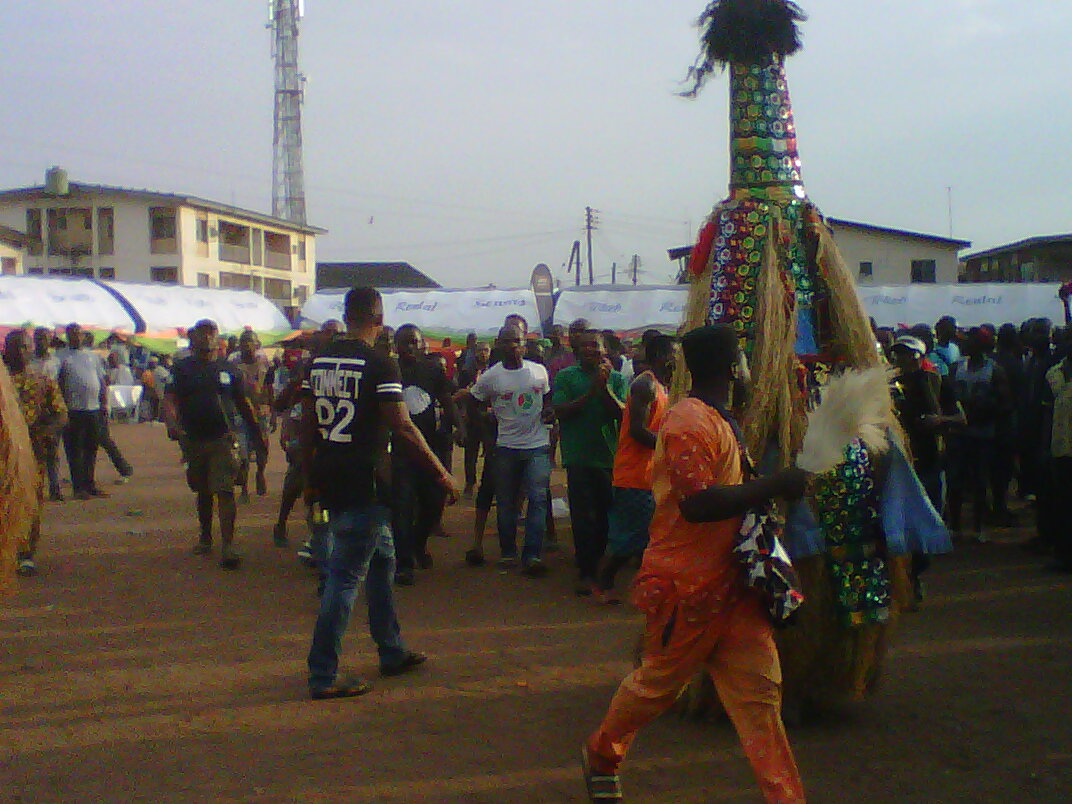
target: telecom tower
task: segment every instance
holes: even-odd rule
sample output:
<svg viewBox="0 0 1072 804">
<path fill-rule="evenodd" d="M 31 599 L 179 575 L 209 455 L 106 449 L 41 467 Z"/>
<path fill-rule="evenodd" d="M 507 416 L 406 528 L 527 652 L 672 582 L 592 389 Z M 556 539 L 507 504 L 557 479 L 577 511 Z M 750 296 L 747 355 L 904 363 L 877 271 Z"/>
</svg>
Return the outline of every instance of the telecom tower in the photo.
<svg viewBox="0 0 1072 804">
<path fill-rule="evenodd" d="M 298 45 L 299 21 L 304 15 L 304 0 L 269 0 L 269 21 L 267 26 L 272 32 L 272 54 L 274 62 L 275 82 L 273 154 L 273 189 L 272 212 L 273 216 L 301 224 L 307 223 L 304 186 L 301 119 L 305 78 L 298 70 Z"/>
</svg>

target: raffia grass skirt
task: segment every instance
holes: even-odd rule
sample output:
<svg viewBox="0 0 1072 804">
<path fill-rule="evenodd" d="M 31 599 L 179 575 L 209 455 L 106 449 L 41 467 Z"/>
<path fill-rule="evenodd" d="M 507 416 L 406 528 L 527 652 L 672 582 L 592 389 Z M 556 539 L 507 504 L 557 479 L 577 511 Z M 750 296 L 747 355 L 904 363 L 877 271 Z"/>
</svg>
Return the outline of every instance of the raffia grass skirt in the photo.
<svg viewBox="0 0 1072 804">
<path fill-rule="evenodd" d="M 895 557 L 889 560 L 891 580 L 891 611 L 889 622 L 847 627 L 836 610 L 829 570 L 824 555 L 794 561 L 806 598 L 795 623 L 775 633 L 783 676 L 783 700 L 785 706 L 799 712 L 825 713 L 847 703 L 865 700 L 878 690 L 887 647 L 902 613 L 911 601 L 910 556 Z M 675 707 L 681 715 L 700 718 L 721 715 L 722 708 L 713 684 L 706 672 L 700 672 L 682 693 Z"/>
</svg>

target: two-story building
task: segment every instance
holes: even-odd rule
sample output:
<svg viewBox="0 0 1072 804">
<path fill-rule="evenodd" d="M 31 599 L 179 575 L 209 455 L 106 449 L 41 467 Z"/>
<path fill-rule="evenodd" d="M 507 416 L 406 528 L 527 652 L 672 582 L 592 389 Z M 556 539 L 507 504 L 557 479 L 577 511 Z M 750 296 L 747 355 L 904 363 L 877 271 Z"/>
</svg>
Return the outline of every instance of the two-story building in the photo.
<svg viewBox="0 0 1072 804">
<path fill-rule="evenodd" d="M 68 182 L 65 172 L 55 167 L 47 172 L 45 185 L 0 192 L 0 225 L 25 232 L 25 248 L 22 264 L 13 274 L 81 276 L 135 282 L 153 282 L 215 288 L 248 289 L 262 294 L 284 309 L 300 307 L 313 291 L 316 261 L 315 238 L 327 230 L 192 196 Z"/>
<path fill-rule="evenodd" d="M 964 259 L 964 269 L 961 280 L 965 282 L 1017 283 L 1034 282 L 1072 282 L 1072 233 L 1029 238 L 969 255 Z"/>
</svg>

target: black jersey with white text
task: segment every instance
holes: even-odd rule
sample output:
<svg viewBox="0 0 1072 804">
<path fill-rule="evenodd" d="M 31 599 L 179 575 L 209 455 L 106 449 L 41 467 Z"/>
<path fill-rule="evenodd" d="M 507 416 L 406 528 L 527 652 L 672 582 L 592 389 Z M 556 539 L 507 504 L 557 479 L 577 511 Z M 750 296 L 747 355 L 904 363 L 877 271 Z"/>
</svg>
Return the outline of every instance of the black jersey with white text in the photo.
<svg viewBox="0 0 1072 804">
<path fill-rule="evenodd" d="M 321 504 L 328 508 L 343 508 L 368 504 L 375 496 L 373 470 L 383 446 L 381 435 L 382 419 L 379 406 L 383 401 L 398 402 L 403 401 L 401 376 L 397 362 L 376 352 L 362 341 L 336 337 L 312 359 L 304 386 L 311 395 L 319 434 L 315 450 L 311 481 L 319 492 Z"/>
</svg>

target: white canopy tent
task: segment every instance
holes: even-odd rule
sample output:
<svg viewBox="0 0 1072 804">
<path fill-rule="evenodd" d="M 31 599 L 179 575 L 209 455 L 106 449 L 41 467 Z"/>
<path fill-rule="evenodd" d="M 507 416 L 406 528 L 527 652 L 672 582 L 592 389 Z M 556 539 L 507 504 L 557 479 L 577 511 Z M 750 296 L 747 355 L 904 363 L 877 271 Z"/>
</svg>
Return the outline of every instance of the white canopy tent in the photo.
<svg viewBox="0 0 1072 804">
<path fill-rule="evenodd" d="M 17 327 L 24 325 L 60 327 L 72 322 L 77 322 L 87 329 L 133 333 L 136 328 L 135 320 L 118 299 L 95 281 L 88 279 L 47 278 L 32 276 L 0 276 L 0 326 Z"/>
<path fill-rule="evenodd" d="M 143 331 L 151 333 L 189 327 L 201 319 L 212 319 L 223 333 L 238 333 L 247 327 L 259 333 L 283 333 L 291 331 L 291 326 L 279 308 L 266 298 L 252 291 L 199 288 L 176 285 L 107 282 L 106 284 L 124 297 L 136 311 L 144 325 Z"/>
<path fill-rule="evenodd" d="M 530 329 L 538 331 L 540 321 L 535 295 L 531 288 L 517 289 L 480 289 L 382 290 L 385 324 L 395 328 L 408 323 L 417 325 L 428 338 L 439 339 L 444 337 L 463 338 L 471 331 L 484 338 L 496 336 L 507 314 L 518 313 L 528 321 Z M 343 320 L 343 302 L 347 290 L 325 290 L 314 294 L 303 307 L 299 324 L 303 327 L 320 327 L 326 320 Z"/>
</svg>

